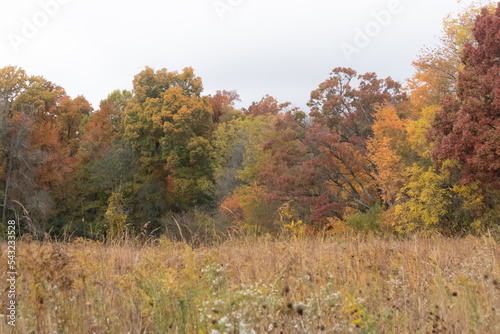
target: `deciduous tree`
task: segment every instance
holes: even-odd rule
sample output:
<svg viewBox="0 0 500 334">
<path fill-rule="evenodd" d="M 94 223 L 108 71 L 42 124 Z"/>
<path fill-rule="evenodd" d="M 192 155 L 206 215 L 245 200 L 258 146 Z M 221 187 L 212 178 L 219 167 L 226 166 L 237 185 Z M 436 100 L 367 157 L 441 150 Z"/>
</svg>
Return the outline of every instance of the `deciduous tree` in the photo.
<svg viewBox="0 0 500 334">
<path fill-rule="evenodd" d="M 368 141 L 373 135 L 374 114 L 379 106 L 386 105 L 391 105 L 397 108 L 406 101 L 406 96 L 401 90 L 401 86 L 390 78 L 380 79 L 373 73 L 358 75 L 354 70 L 346 68 L 335 68 L 328 79 L 320 85 L 318 89 L 312 92 L 309 104 L 313 123 L 307 133 L 306 141 L 317 150 L 315 157 L 311 160 L 311 164 L 321 167 L 333 194 L 351 208 L 364 212 L 380 200 L 380 192 L 376 180 L 376 164 L 370 158 L 367 146 Z"/>
<path fill-rule="evenodd" d="M 442 104 L 442 111 L 438 113 L 433 125 L 431 135 L 437 142 L 432 152 L 433 157 L 438 163 L 448 159 L 458 159 L 462 165 L 462 182 L 480 181 L 489 187 L 500 189 L 500 5 L 495 14 L 490 14 L 488 10 L 484 9 L 473 30 L 476 46 L 470 43 L 466 43 L 462 58 L 463 67 L 459 74 L 457 97 L 451 96 L 444 100 Z"/>
</svg>

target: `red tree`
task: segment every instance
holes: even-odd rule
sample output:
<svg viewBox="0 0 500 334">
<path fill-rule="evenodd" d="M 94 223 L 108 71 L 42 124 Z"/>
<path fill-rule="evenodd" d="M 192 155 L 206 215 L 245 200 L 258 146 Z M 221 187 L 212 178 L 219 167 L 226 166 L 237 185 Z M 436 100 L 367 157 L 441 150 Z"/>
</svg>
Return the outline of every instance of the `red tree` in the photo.
<svg viewBox="0 0 500 334">
<path fill-rule="evenodd" d="M 289 202 L 301 217 L 307 217 L 312 223 L 321 223 L 322 218 L 334 216 L 342 216 L 345 206 L 344 201 L 338 198 L 328 191 L 327 181 L 321 167 L 311 162 L 315 159 L 316 149 L 305 142 L 307 127 L 306 114 L 296 109 L 283 114 L 277 115 L 270 138 L 262 148 L 271 152 L 272 158 L 269 164 L 260 175 L 258 182 L 268 188 L 267 201 L 275 203 L 279 206 Z"/>
<path fill-rule="evenodd" d="M 462 182 L 480 181 L 500 190 L 500 4 L 495 14 L 490 14 L 487 9 L 483 9 L 482 14 L 477 20 L 473 32 L 477 45 L 467 44 L 462 55 L 463 68 L 459 73 L 456 97 L 450 96 L 442 102 L 442 110 L 436 117 L 430 135 L 437 143 L 432 153 L 434 160 L 439 164 L 448 159 L 458 159 L 462 164 Z"/>
<path fill-rule="evenodd" d="M 373 133 L 374 115 L 379 105 L 392 105 L 397 108 L 404 105 L 407 96 L 401 92 L 400 84 L 390 78 L 378 79 L 375 73 L 368 73 L 360 75 L 350 68 L 335 68 L 328 79 L 320 85 L 318 89 L 312 92 L 309 105 L 312 111 L 310 115 L 313 120 L 313 125 L 307 130 L 306 142 L 316 150 L 314 157 L 308 162 L 311 167 L 316 166 L 322 170 L 323 177 L 330 187 L 330 192 L 347 206 L 363 212 L 369 209 L 377 202 L 381 201 L 379 188 L 376 181 L 377 166 L 374 161 L 370 160 L 367 144 Z"/>
<path fill-rule="evenodd" d="M 243 112 L 247 115 L 255 116 L 264 115 L 276 115 L 290 105 L 288 102 L 280 104 L 278 102 L 275 98 L 269 95 L 264 96 L 259 102 L 252 102 L 248 109 L 243 108 Z"/>
<path fill-rule="evenodd" d="M 240 101 L 240 98 L 236 91 L 228 91 L 224 90 L 222 91 L 218 90 L 214 96 L 209 95 L 208 100 L 212 108 L 213 113 L 212 118 L 214 124 L 218 124 L 222 116 L 233 106 L 235 101 Z"/>
</svg>

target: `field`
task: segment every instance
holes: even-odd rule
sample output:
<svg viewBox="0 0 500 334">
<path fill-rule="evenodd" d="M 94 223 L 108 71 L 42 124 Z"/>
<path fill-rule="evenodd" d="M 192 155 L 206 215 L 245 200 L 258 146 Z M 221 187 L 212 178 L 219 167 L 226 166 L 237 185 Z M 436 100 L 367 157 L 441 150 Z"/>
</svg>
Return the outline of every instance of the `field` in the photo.
<svg viewBox="0 0 500 334">
<path fill-rule="evenodd" d="M 80 240 L 70 243 L 43 243 L 26 240 L 17 242 L 18 279 L 17 284 L 17 323 L 14 331 L 4 321 L 0 321 L 0 333 L 258 333 L 500 333 L 500 245 L 491 237 L 470 237 L 458 239 L 413 237 L 409 239 L 381 238 L 365 236 L 336 236 L 327 238 L 278 240 L 268 237 L 233 240 L 205 247 L 192 248 L 186 244 L 162 239 L 142 245 L 132 242 L 119 242 L 108 244 Z M 0 288 L 6 292 L 6 260 L 0 263 Z M 0 298 L 3 314 L 9 300 L 3 292 Z M 6 259 L 6 244 L 0 247 L 2 259 Z"/>
</svg>

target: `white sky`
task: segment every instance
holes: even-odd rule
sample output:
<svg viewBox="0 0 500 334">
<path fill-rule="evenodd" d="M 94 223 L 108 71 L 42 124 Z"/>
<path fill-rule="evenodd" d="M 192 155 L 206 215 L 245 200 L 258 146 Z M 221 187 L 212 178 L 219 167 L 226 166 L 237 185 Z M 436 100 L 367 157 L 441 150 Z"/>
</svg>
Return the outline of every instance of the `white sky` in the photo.
<svg viewBox="0 0 500 334">
<path fill-rule="evenodd" d="M 64 88 L 73 97 L 84 95 L 97 110 L 99 101 L 116 89 L 131 89 L 133 77 L 147 65 L 156 69 L 180 70 L 188 66 L 193 67 L 197 75 L 202 77 L 206 95 L 220 89 L 237 90 L 242 99 L 240 106 L 245 106 L 267 94 L 273 95 L 281 102 L 289 101 L 304 109 L 311 91 L 327 78 L 332 69 L 339 66 L 352 67 L 360 73 L 375 72 L 381 77 L 390 76 L 402 82 L 413 73 L 411 65 L 422 45 L 434 45 L 441 30 L 442 20 L 447 13 L 457 11 L 457 0 L 303 0 L 27 0 L 0 0 L 0 68 L 10 64 L 21 66 L 30 74 L 41 75 Z M 374 33 L 369 46 L 361 48 L 348 62 L 339 45 L 346 43 L 355 46 L 356 28 L 365 29 L 375 20 L 371 13 L 387 10 L 391 2 L 400 2 L 398 14 L 391 15 L 390 24 Z M 44 3 L 59 3 L 58 7 L 48 6 L 51 16 L 44 14 Z M 230 6 L 231 11 L 217 12 L 215 5 Z M 30 24 L 39 24 L 38 32 L 26 27 Z M 18 51 L 10 40 L 18 37 Z"/>
</svg>

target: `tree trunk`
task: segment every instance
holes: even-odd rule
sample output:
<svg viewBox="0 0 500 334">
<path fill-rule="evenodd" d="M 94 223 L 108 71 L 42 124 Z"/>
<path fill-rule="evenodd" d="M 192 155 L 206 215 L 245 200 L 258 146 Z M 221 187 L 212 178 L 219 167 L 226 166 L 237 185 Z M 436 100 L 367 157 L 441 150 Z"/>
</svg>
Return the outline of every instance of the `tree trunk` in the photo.
<svg viewBox="0 0 500 334">
<path fill-rule="evenodd" d="M 2 222 L 5 222 L 6 211 L 8 200 L 8 196 L 10 188 L 11 177 L 13 165 L 13 160 L 9 153 L 7 159 L 8 163 L 8 167 L 7 169 L 6 178 L 4 192 L 4 196 L 2 214 Z"/>
</svg>

